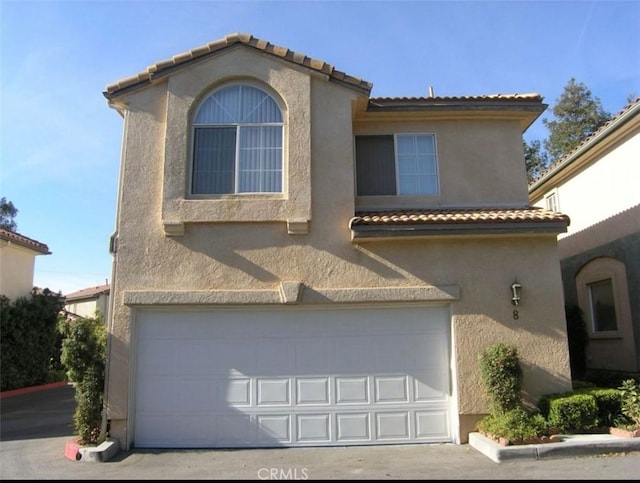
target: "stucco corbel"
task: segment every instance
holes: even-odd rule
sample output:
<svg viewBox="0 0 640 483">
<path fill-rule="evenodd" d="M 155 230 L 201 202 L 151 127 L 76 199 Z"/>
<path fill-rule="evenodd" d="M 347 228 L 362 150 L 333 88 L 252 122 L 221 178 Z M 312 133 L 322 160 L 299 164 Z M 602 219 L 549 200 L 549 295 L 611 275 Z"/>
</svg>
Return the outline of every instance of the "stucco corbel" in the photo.
<svg viewBox="0 0 640 483">
<path fill-rule="evenodd" d="M 184 236 L 184 222 L 172 222 L 166 221 L 163 223 L 166 236 Z"/>
<path fill-rule="evenodd" d="M 303 288 L 303 284 L 298 281 L 281 281 L 279 289 L 281 302 L 287 304 L 299 303 L 301 299 L 301 296 Z"/>
<path fill-rule="evenodd" d="M 309 234 L 309 224 L 308 220 L 304 219 L 287 219 L 287 228 L 288 234 L 294 235 L 305 234 Z"/>
</svg>

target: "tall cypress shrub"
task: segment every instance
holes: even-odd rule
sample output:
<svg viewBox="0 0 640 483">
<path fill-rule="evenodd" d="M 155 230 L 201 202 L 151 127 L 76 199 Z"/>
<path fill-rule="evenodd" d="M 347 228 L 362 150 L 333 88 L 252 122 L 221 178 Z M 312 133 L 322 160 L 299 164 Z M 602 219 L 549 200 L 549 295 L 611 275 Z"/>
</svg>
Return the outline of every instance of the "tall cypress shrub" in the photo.
<svg viewBox="0 0 640 483">
<path fill-rule="evenodd" d="M 75 383 L 76 397 L 77 406 L 74 415 L 75 430 L 82 444 L 96 444 L 100 442 L 106 359 L 106 347 L 107 331 L 101 316 L 93 318 L 84 317 L 66 321 L 61 324 L 61 330 L 63 334 L 61 362 L 67 370 L 68 379 Z"/>
</svg>

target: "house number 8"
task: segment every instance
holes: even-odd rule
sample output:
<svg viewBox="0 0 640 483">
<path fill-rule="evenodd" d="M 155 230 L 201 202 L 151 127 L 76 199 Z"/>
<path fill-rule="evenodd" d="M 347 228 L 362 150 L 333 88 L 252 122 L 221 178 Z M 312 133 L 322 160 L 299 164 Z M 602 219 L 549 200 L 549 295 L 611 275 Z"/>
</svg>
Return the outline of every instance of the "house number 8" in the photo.
<svg viewBox="0 0 640 483">
<path fill-rule="evenodd" d="M 518 310 L 513 310 L 513 318 L 514 320 L 518 320 L 519 319 L 519 315 Z"/>
</svg>

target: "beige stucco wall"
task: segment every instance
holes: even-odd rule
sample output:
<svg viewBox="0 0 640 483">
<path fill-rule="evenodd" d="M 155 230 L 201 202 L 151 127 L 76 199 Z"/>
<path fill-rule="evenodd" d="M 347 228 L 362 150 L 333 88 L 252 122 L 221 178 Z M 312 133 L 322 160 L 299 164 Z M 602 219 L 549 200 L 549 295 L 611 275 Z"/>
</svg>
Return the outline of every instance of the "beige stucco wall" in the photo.
<svg viewBox="0 0 640 483">
<path fill-rule="evenodd" d="M 101 294 L 90 300 L 71 301 L 65 305 L 65 309 L 70 312 L 81 317 L 94 317 L 96 313 L 96 310 L 101 313 L 105 320 L 108 318 L 109 296 L 105 294 Z"/>
<path fill-rule="evenodd" d="M 34 251 L 19 246 L 12 243 L 8 243 L 4 240 L 0 240 L 0 293 L 12 299 L 22 296 L 29 296 L 33 287 L 33 280 L 36 255 Z"/>
<path fill-rule="evenodd" d="M 131 442 L 132 381 L 136 306 L 143 304 L 194 304 L 237 303 L 270 304 L 288 301 L 280 297 L 281 282 L 292 281 L 304 284 L 302 303 L 358 302 L 416 300 L 451 303 L 455 393 L 464 431 L 487 408 L 478 377 L 477 356 L 489 343 L 512 342 L 521 351 L 527 397 L 534 401 L 541 393 L 561 391 L 570 387 L 563 304 L 555 235 L 380 241 L 357 245 L 351 242 L 348 223 L 355 211 L 352 106 L 357 93 L 301 70 L 289 71 L 289 65 L 243 50 L 235 51 L 179 74 L 186 85 L 190 74 L 198 86 L 211 85 L 212 78 L 222 81 L 228 76 L 253 74 L 276 85 L 284 105 L 289 142 L 285 156 L 288 184 L 283 203 L 273 203 L 273 197 L 224 197 L 213 200 L 187 200 L 185 175 L 188 171 L 188 134 L 166 125 L 168 99 L 182 104 L 181 113 L 198 98 L 192 91 L 178 102 L 175 98 L 181 91 L 164 82 L 127 97 L 128 106 L 118 221 L 118 247 L 112 287 L 114 310 L 110 325 L 110 362 L 107 391 L 111 433 L 127 447 Z M 458 158 L 455 169 L 443 165 L 442 194 L 456 193 L 467 203 L 526 201 L 525 168 L 510 158 L 521 150 L 521 138 L 510 123 L 494 122 L 485 127 L 472 123 L 449 124 L 454 133 L 434 125 L 444 140 L 463 135 L 507 144 L 479 157 L 466 153 L 472 174 L 466 179 L 467 164 Z M 498 183 L 488 190 L 483 181 L 501 175 L 500 164 L 507 164 L 506 173 L 522 169 L 522 183 Z M 524 286 L 518 320 L 513 320 L 510 287 L 515 277 Z M 287 224 L 291 217 L 310 219 L 307 234 L 289 234 Z M 185 225 L 183 236 L 166 236 L 167 220 Z M 165 139 L 171 146 L 171 155 L 164 153 Z M 465 152 L 445 147 L 461 156 Z M 167 132 L 177 137 L 168 141 Z M 486 165 L 488 174 L 477 166 Z M 517 141 L 507 141 L 517 134 Z"/>
<path fill-rule="evenodd" d="M 422 120 L 404 121 L 371 122 L 355 121 L 355 134 L 434 133 L 436 137 L 440 194 L 427 197 L 358 197 L 358 209 L 405 207 L 413 208 L 418 204 L 423 207 L 472 207 L 476 206 L 491 207 L 521 207 L 528 204 L 528 197 L 520 127 L 518 120 L 471 119 L 434 121 L 426 114 Z"/>
<path fill-rule="evenodd" d="M 586 167 L 573 176 L 553 187 L 557 193 L 560 211 L 570 216 L 571 222 L 567 232 L 559 235 L 559 242 L 561 258 L 566 258 L 627 235 L 636 231 L 638 227 L 637 208 L 640 204 L 640 191 L 637 186 L 637 181 L 640 177 L 640 165 L 637 161 L 640 150 L 640 131 L 637 127 L 635 132 L 611 147 Z M 545 207 L 545 198 L 553 189 L 548 189 L 540 199 L 532 200 L 535 206 Z M 609 219 L 605 232 L 598 230 L 597 223 Z M 627 211 L 635 206 L 635 214 Z"/>
</svg>

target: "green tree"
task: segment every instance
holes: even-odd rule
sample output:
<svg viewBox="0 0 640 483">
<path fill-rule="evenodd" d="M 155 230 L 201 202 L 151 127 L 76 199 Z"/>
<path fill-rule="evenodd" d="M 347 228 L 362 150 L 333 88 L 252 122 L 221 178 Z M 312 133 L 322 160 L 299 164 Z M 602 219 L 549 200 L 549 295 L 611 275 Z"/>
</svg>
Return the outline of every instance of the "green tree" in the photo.
<svg viewBox="0 0 640 483">
<path fill-rule="evenodd" d="M 548 166 L 549 162 L 547 153 L 542 148 L 541 140 L 535 140 L 530 143 L 523 141 L 528 182 L 530 183 L 537 179 Z"/>
<path fill-rule="evenodd" d="M 75 429 L 82 444 L 98 444 L 102 438 L 101 429 L 105 374 L 107 330 L 101 316 L 98 312 L 94 318 L 84 317 L 76 319 L 60 321 L 59 329 L 64 338 L 62 342 L 61 361 L 66 369 L 69 380 L 75 383 L 77 407 L 74 416 Z"/>
<path fill-rule="evenodd" d="M 15 207 L 11 201 L 7 201 L 5 197 L 1 197 L 0 200 L 0 228 L 2 228 L 14 232 L 17 230 L 17 226 L 14 220 L 18 213 L 18 211 Z"/>
<path fill-rule="evenodd" d="M 598 97 L 593 97 L 591 92 L 585 84 L 576 82 L 572 77 L 557 100 L 553 110 L 554 120 L 543 119 L 543 124 L 549 129 L 549 136 L 544 142 L 544 147 L 552 160 L 556 160 L 567 154 L 577 147 L 583 140 L 594 132 L 612 116 L 604 110 Z"/>
</svg>

